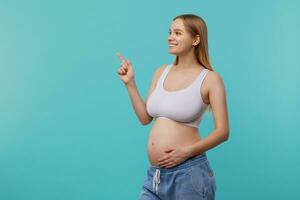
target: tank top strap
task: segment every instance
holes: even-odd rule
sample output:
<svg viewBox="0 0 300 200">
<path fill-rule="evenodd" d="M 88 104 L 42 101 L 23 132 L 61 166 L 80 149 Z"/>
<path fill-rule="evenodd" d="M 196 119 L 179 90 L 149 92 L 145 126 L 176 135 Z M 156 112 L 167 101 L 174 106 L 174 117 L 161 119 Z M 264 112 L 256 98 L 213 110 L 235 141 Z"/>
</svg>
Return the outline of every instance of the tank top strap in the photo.
<svg viewBox="0 0 300 200">
<path fill-rule="evenodd" d="M 168 73 L 171 68 L 172 64 L 170 64 L 166 66 L 158 81 L 158 83 L 157 83 L 160 89 L 162 86 L 162 82 L 163 84 L 164 80 L 166 77 Z"/>
<path fill-rule="evenodd" d="M 198 92 L 200 88 L 204 79 L 208 73 L 209 71 L 209 70 L 205 68 L 205 69 L 202 70 L 199 75 L 196 79 L 193 85 L 193 87 L 197 89 Z"/>
</svg>

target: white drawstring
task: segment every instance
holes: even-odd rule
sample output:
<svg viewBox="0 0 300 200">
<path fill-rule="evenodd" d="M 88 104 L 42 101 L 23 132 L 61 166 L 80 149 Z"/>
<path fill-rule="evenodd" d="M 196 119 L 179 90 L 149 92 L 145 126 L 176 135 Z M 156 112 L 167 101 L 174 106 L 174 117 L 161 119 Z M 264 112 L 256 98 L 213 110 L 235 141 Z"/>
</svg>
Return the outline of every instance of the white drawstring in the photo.
<svg viewBox="0 0 300 200">
<path fill-rule="evenodd" d="M 158 195 L 158 185 L 160 182 L 160 170 L 158 169 L 156 169 L 153 179 L 153 191 L 155 188 L 155 190 Z"/>
</svg>

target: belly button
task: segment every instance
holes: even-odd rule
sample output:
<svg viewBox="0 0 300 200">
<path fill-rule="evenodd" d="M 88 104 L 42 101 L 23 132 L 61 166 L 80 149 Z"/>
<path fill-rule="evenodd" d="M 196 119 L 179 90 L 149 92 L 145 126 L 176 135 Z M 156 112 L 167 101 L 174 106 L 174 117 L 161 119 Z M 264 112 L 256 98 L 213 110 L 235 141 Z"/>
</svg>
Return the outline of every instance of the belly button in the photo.
<svg viewBox="0 0 300 200">
<path fill-rule="evenodd" d="M 152 143 L 152 147 L 154 145 L 153 141 Z"/>
</svg>

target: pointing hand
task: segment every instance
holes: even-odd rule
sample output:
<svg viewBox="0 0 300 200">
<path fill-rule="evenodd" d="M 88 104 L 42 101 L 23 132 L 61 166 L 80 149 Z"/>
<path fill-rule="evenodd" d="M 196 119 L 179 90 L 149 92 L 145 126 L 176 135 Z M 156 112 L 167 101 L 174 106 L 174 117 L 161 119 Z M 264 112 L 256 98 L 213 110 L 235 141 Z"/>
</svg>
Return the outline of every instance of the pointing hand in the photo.
<svg viewBox="0 0 300 200">
<path fill-rule="evenodd" d="M 117 54 L 121 62 L 121 65 L 118 70 L 118 74 L 120 78 L 126 86 L 129 83 L 133 83 L 134 81 L 134 73 L 132 65 L 130 61 L 131 60 L 125 60 L 123 56 L 118 52 L 117 53 Z"/>
</svg>

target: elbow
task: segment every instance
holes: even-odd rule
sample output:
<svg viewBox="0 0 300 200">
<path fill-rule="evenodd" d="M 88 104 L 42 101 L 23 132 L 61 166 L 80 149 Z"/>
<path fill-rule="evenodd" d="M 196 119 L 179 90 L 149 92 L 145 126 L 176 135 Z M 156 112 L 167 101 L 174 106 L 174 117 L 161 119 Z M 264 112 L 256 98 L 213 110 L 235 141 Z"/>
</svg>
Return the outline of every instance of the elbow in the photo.
<svg viewBox="0 0 300 200">
<path fill-rule="evenodd" d="M 143 121 L 141 121 L 141 124 L 144 126 L 148 124 L 149 124 L 149 122 Z"/>
<path fill-rule="evenodd" d="M 226 141 L 229 139 L 229 131 L 230 133 L 229 129 L 223 132 L 223 140 Z"/>
<path fill-rule="evenodd" d="M 227 141 L 229 139 L 229 135 L 228 134 L 224 136 L 224 140 L 222 141 Z"/>
<path fill-rule="evenodd" d="M 147 125 L 152 122 L 152 118 L 153 119 L 151 116 L 147 116 L 146 119 L 144 119 L 140 120 L 141 124 L 145 126 L 146 125 Z"/>
<path fill-rule="evenodd" d="M 218 128 L 217 131 L 219 135 L 221 141 L 222 139 L 222 142 L 227 141 L 229 138 L 229 129 L 224 127 L 220 128 Z"/>
<path fill-rule="evenodd" d="M 148 121 L 146 122 L 142 122 L 140 123 L 144 126 L 147 125 L 152 121 Z"/>
</svg>

